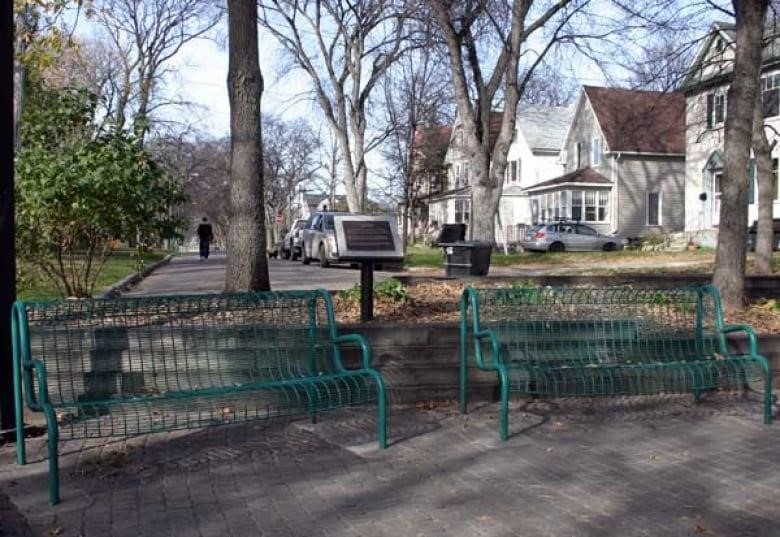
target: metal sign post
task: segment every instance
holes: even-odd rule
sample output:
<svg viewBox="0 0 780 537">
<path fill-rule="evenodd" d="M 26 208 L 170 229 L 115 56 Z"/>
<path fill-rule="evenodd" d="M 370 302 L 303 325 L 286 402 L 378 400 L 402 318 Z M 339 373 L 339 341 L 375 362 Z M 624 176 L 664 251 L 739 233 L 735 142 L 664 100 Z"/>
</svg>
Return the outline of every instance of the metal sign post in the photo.
<svg viewBox="0 0 780 537">
<path fill-rule="evenodd" d="M 361 286 L 361 322 L 367 322 L 373 319 L 373 294 L 374 272 L 374 263 L 371 261 L 360 262 L 361 278 L 360 277 Z"/>
</svg>

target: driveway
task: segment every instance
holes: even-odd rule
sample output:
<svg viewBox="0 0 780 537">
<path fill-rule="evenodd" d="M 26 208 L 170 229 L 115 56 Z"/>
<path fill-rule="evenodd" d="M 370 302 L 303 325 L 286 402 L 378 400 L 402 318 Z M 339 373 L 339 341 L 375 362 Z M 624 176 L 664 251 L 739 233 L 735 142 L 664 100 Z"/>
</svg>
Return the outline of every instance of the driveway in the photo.
<svg viewBox="0 0 780 537">
<path fill-rule="evenodd" d="M 122 296 L 142 296 L 201 293 L 217 293 L 223 291 L 226 265 L 226 258 L 224 254 L 213 255 L 207 260 L 202 260 L 195 254 L 185 254 L 174 258 L 167 264 L 159 268 L 128 291 L 124 292 Z M 330 290 L 341 290 L 350 288 L 360 282 L 360 271 L 346 266 L 337 266 L 324 269 L 315 264 L 306 266 L 301 263 L 276 259 L 269 259 L 269 273 L 272 290 L 310 289 L 323 288 Z M 375 281 L 382 281 L 392 275 L 386 272 L 375 271 Z"/>
</svg>

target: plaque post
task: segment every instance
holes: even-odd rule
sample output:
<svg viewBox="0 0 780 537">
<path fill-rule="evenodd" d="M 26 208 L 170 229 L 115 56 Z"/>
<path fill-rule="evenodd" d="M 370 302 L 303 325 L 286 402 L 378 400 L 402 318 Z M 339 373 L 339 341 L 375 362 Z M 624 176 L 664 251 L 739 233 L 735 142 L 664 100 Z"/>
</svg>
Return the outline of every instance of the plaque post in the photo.
<svg viewBox="0 0 780 537">
<path fill-rule="evenodd" d="M 373 293 L 374 271 L 374 265 L 373 261 L 363 261 L 360 263 L 361 279 L 361 322 L 367 322 L 373 319 Z"/>
</svg>

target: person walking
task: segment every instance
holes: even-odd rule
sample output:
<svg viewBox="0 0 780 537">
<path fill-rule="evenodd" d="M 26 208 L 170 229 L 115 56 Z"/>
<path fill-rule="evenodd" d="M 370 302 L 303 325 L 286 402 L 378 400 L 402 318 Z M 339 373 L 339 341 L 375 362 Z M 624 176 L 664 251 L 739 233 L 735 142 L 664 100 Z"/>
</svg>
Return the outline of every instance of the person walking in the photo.
<svg viewBox="0 0 780 537">
<path fill-rule="evenodd" d="M 203 218 L 197 229 L 197 233 L 199 240 L 200 257 L 208 260 L 209 254 L 210 242 L 214 239 L 212 227 L 205 216 Z"/>
</svg>

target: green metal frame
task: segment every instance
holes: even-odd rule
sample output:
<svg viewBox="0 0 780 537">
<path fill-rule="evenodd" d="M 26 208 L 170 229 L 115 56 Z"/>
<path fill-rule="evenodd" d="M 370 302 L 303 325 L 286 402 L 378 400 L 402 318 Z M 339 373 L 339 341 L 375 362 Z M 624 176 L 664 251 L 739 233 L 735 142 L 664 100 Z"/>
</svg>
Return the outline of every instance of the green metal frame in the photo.
<svg viewBox="0 0 780 537">
<path fill-rule="evenodd" d="M 460 411 L 467 413 L 469 349 L 473 347 L 473 361 L 478 369 L 496 372 L 500 389 L 499 431 L 502 440 L 508 439 L 508 401 L 510 392 L 539 396 L 587 396 L 671 393 L 693 393 L 697 403 L 704 391 L 721 387 L 746 388 L 750 379 L 763 383 L 763 418 L 766 425 L 772 422 L 772 373 L 767 359 L 759 353 L 756 335 L 749 325 L 725 325 L 719 294 L 712 285 L 671 289 L 604 288 L 600 289 L 552 288 L 466 288 L 461 296 L 460 337 Z M 746 354 L 731 351 L 726 335 L 744 333 L 748 346 Z"/>
<path fill-rule="evenodd" d="M 381 449 L 387 448 L 387 395 L 381 373 L 372 367 L 371 349 L 361 334 L 338 334 L 331 296 L 324 290 L 119 299 L 28 303 L 17 301 L 12 308 L 13 365 L 18 464 L 26 464 L 23 416 L 24 405 L 45 415 L 48 432 L 49 491 L 51 504 L 59 504 L 58 438 L 112 437 L 264 419 L 276 416 L 308 413 L 314 422 L 318 412 L 349 405 L 377 403 L 377 440 Z M 342 359 L 342 348 L 347 345 L 360 350 L 360 368 L 346 369 Z"/>
</svg>

